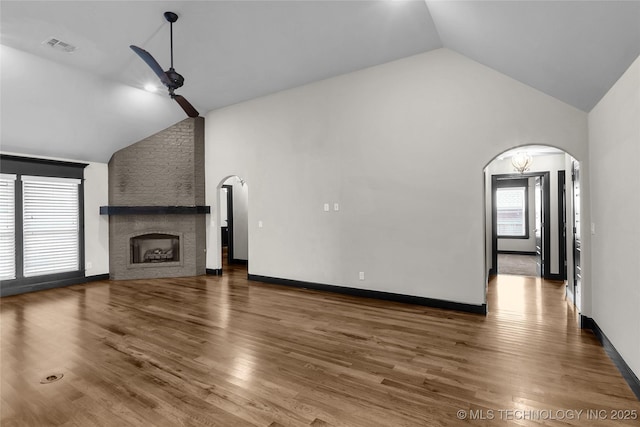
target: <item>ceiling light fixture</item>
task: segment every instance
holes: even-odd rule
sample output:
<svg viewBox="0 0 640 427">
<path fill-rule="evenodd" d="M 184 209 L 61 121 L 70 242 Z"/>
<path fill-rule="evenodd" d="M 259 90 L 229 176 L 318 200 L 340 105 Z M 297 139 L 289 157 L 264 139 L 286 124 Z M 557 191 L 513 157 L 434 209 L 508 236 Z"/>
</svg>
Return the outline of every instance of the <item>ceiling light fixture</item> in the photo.
<svg viewBox="0 0 640 427">
<path fill-rule="evenodd" d="M 529 153 L 525 152 L 517 152 L 511 159 L 512 166 L 513 166 L 515 171 L 519 172 L 521 174 L 529 170 L 532 163 L 532 157 Z"/>
<path fill-rule="evenodd" d="M 147 83 L 144 87 L 145 90 L 152 93 L 157 91 L 158 89 L 156 85 L 149 83 Z"/>
</svg>

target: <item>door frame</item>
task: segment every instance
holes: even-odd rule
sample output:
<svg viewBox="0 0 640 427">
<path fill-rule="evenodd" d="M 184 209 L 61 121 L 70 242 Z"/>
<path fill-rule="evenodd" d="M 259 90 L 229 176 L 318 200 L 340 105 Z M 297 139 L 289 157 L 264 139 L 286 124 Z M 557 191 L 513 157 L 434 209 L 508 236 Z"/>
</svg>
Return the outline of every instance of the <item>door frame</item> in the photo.
<svg viewBox="0 0 640 427">
<path fill-rule="evenodd" d="M 225 184 L 220 187 L 226 189 L 227 205 L 227 241 L 228 261 L 227 259 L 228 264 L 232 264 L 234 257 L 233 230 L 233 186 Z"/>
<path fill-rule="evenodd" d="M 546 223 L 544 219 L 544 202 L 543 197 L 544 191 L 543 187 L 544 183 L 544 178 L 540 176 L 536 176 L 534 179 L 534 191 L 536 195 L 535 206 L 535 214 L 540 216 L 542 230 L 535 229 L 535 234 L 536 256 L 539 258 L 536 263 L 536 269 L 537 277 L 543 277 L 543 272 L 545 271 L 545 267 L 543 264 L 545 257 L 543 245 L 545 239 L 541 231 L 546 229 Z"/>
<path fill-rule="evenodd" d="M 550 171 L 543 172 L 532 172 L 520 174 L 503 174 L 491 175 L 491 195 L 492 239 L 492 263 L 490 275 L 497 275 L 498 259 L 497 213 L 496 194 L 498 181 L 503 180 L 510 180 L 542 176 L 542 195 L 544 230 L 542 250 L 543 262 L 543 271 L 542 277 L 546 279 L 550 279 L 550 266 L 551 260 L 549 256 L 550 250 Z"/>
<path fill-rule="evenodd" d="M 578 289 L 582 294 L 582 209 L 580 204 L 582 195 L 580 167 L 580 162 L 575 159 L 572 163 L 571 175 L 572 191 L 572 215 L 571 222 L 572 236 L 573 266 L 572 289 L 574 306 L 580 310 L 582 305 L 578 298 Z"/>
<path fill-rule="evenodd" d="M 558 231 L 559 253 L 559 275 L 558 280 L 563 281 L 567 280 L 567 245 L 566 241 L 567 219 L 566 214 L 567 210 L 566 185 L 566 174 L 565 170 L 560 170 L 558 173 Z"/>
</svg>

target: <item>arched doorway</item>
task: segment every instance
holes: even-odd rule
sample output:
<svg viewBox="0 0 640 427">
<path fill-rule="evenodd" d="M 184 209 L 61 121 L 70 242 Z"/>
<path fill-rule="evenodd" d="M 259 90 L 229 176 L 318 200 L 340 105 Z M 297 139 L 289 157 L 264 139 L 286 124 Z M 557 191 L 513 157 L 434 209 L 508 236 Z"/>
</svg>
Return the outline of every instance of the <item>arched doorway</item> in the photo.
<svg viewBox="0 0 640 427">
<path fill-rule="evenodd" d="M 248 265 L 248 185 L 240 176 L 229 176 L 221 181 L 218 187 L 218 212 L 220 237 L 218 241 L 220 245 L 221 261 L 221 266 L 228 265 Z"/>
<path fill-rule="evenodd" d="M 485 208 L 486 270 L 490 278 L 502 274 L 535 277 L 566 284 L 566 295 L 579 309 L 581 288 L 579 217 L 579 175 L 572 172 L 579 169 L 579 162 L 565 151 L 554 147 L 539 145 L 528 145 L 507 150 L 494 158 L 485 168 Z"/>
</svg>

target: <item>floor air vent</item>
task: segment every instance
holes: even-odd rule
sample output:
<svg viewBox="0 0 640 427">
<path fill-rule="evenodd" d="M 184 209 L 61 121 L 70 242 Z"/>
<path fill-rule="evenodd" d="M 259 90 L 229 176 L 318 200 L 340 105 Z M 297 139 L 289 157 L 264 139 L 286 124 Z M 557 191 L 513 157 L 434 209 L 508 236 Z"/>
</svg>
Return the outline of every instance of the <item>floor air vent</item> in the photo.
<svg viewBox="0 0 640 427">
<path fill-rule="evenodd" d="M 50 374 L 40 380 L 41 385 L 42 384 L 46 384 L 54 382 L 59 380 L 65 375 L 62 373 L 53 373 L 55 374 Z"/>
</svg>

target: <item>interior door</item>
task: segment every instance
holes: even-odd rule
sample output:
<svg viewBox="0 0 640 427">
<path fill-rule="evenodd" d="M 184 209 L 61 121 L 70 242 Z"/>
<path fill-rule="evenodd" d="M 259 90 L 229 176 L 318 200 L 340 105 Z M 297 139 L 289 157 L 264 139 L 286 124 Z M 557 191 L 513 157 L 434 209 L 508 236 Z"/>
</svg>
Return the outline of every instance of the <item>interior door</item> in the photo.
<svg viewBox="0 0 640 427">
<path fill-rule="evenodd" d="M 227 209 L 227 189 L 224 185 L 220 190 L 220 216 L 221 238 L 221 245 L 224 250 L 228 245 L 228 231 L 227 218 L 228 214 Z"/>
<path fill-rule="evenodd" d="M 543 250 L 544 246 L 544 237 L 545 235 L 544 230 L 545 224 L 542 193 L 543 189 L 543 176 L 535 176 L 535 219 L 536 223 L 535 232 L 535 237 L 536 253 L 537 257 L 536 262 L 536 272 L 539 277 L 544 277 L 545 272 L 544 269 L 544 263 L 545 251 Z"/>
<path fill-rule="evenodd" d="M 559 267 L 561 276 L 560 280 L 567 280 L 567 220 L 566 209 L 567 205 L 566 194 L 566 184 L 565 171 L 558 171 L 558 223 L 560 227 L 559 232 L 559 243 L 558 247 L 559 251 Z"/>
<path fill-rule="evenodd" d="M 573 253 L 574 263 L 573 286 L 574 304 L 580 311 L 581 280 L 582 276 L 581 269 L 581 213 L 580 202 L 581 198 L 580 189 L 580 170 L 578 161 L 574 161 L 572 167 L 573 199 L 573 209 L 574 213 L 573 218 Z"/>
<path fill-rule="evenodd" d="M 223 185 L 223 187 L 226 191 L 226 227 L 223 227 L 222 232 L 227 235 L 221 239 L 227 243 L 227 261 L 231 265 L 234 258 L 234 244 L 233 237 L 234 231 L 233 226 L 234 222 L 233 217 L 233 185 Z"/>
</svg>

